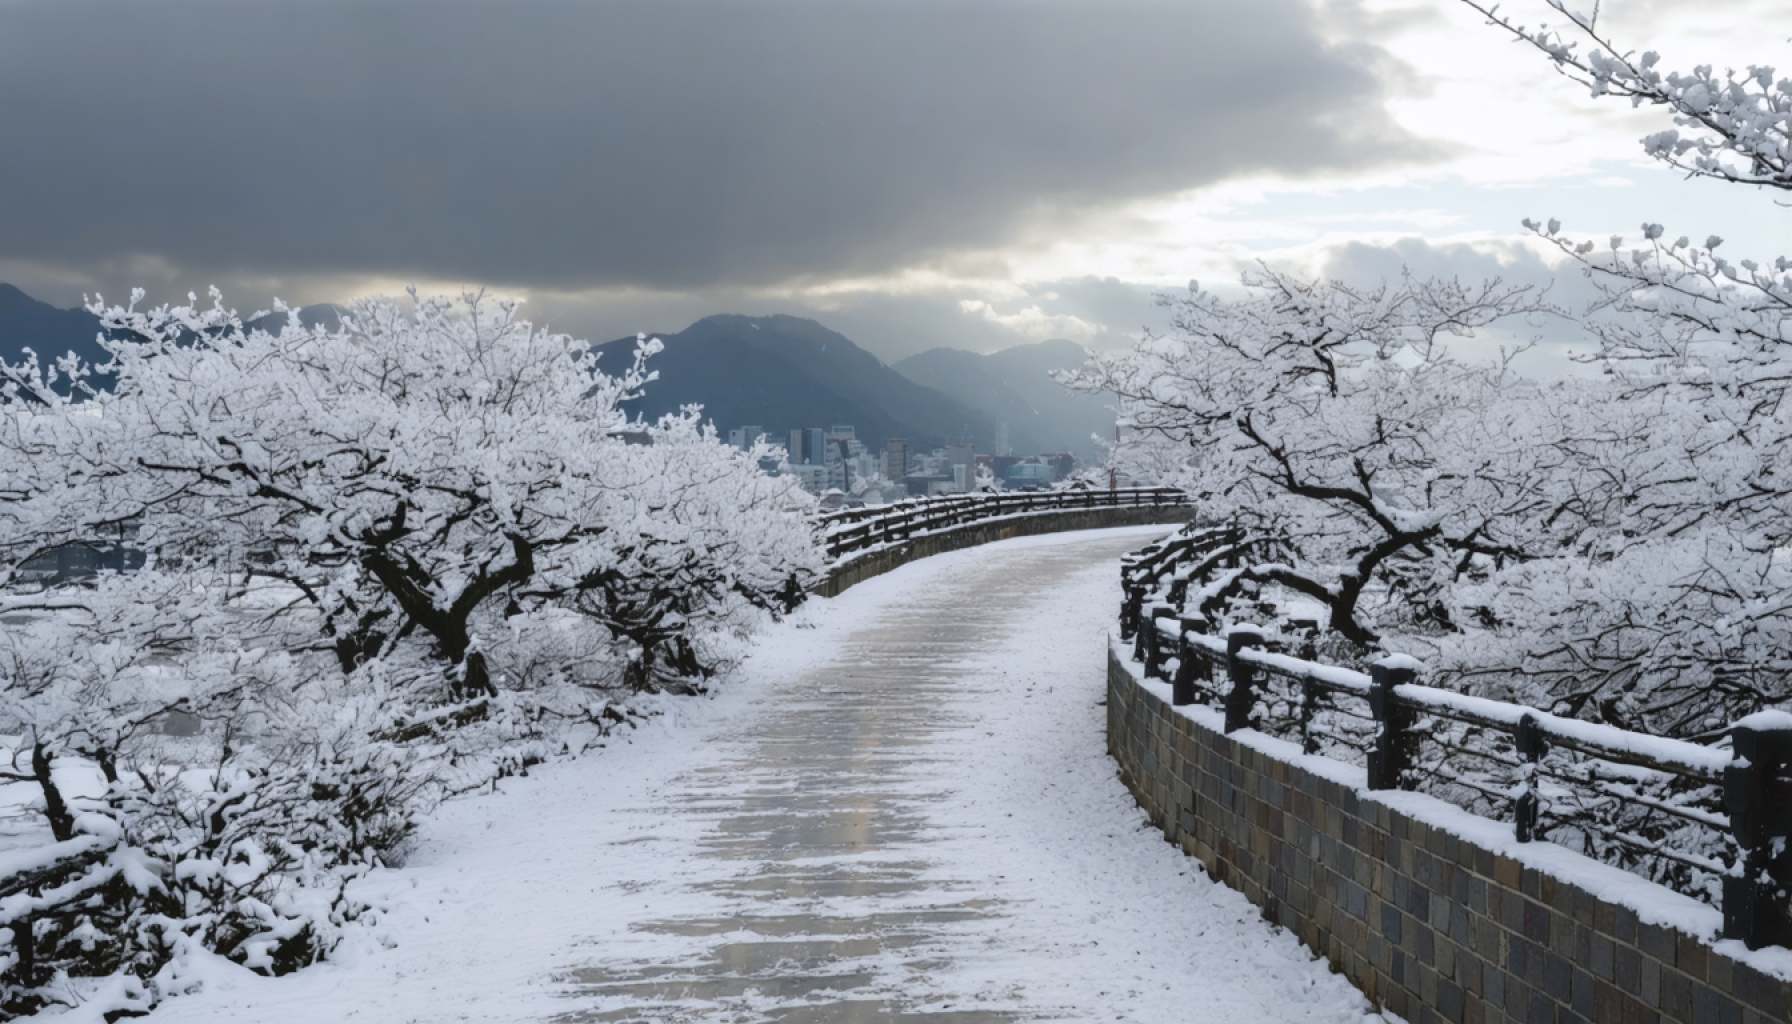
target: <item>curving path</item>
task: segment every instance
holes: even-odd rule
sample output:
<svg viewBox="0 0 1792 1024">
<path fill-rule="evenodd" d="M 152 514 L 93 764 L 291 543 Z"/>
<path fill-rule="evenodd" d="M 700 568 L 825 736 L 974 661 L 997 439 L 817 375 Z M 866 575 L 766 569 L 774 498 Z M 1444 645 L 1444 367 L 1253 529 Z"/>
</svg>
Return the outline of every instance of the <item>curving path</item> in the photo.
<svg viewBox="0 0 1792 1024">
<path fill-rule="evenodd" d="M 1055 535 L 1005 542 L 919 561 L 810 608 L 765 638 L 716 714 L 654 736 L 659 751 L 630 766 L 628 749 L 572 764 L 528 788 L 465 810 L 428 839 L 408 873 L 431 909 L 425 921 L 397 915 L 393 947 L 282 981 L 176 1001 L 156 1017 L 171 1020 L 504 1020 L 942 1024 L 1015 1021 L 1361 1021 L 1370 1009 L 1354 989 L 1150 831 L 1104 753 L 1103 637 L 1119 599 L 1115 560 L 1161 527 Z M 615 767 L 644 776 L 609 787 L 593 779 Z"/>
</svg>

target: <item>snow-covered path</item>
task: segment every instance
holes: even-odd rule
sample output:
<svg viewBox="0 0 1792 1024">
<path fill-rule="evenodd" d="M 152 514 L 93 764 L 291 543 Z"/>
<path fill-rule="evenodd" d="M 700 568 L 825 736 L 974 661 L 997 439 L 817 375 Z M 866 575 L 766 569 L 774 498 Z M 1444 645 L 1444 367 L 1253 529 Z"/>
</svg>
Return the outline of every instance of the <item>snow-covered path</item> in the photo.
<svg viewBox="0 0 1792 1024">
<path fill-rule="evenodd" d="M 755 1021 L 913 1024 L 1012 1021 L 1360 1021 L 1369 1010 L 1359 993 L 1149 830 L 1103 752 L 1103 639 L 1118 601 L 1116 559 L 1150 529 L 1058 535 L 998 544 L 921 561 L 810 608 L 769 635 L 727 695 L 632 745 L 525 779 L 508 794 L 447 807 L 411 866 L 379 881 L 401 905 L 385 926 L 393 944 L 288 979 L 242 983 L 170 1003 L 155 1018 L 166 1021 Z"/>
</svg>

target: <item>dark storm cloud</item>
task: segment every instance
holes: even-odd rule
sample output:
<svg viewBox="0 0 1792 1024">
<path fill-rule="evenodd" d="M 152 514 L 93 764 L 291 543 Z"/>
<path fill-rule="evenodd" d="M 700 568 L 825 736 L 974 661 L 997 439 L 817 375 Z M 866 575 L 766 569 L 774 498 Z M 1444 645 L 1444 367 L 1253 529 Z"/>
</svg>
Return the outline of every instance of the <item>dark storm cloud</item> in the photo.
<svg viewBox="0 0 1792 1024">
<path fill-rule="evenodd" d="M 379 274 L 560 287 L 629 284 L 679 288 L 883 269 L 963 246 L 994 245 L 1067 212 L 1261 169 L 1312 175 L 1418 151 L 1383 116 L 1375 50 L 1327 45 L 1313 12 L 1297 0 L 1069 4 L 1024 2 L 866 4 L 839 0 L 499 4 L 444 1 L 112 4 L 0 1 L 0 262 L 80 271 L 121 255 L 158 257 L 195 276 Z"/>
</svg>

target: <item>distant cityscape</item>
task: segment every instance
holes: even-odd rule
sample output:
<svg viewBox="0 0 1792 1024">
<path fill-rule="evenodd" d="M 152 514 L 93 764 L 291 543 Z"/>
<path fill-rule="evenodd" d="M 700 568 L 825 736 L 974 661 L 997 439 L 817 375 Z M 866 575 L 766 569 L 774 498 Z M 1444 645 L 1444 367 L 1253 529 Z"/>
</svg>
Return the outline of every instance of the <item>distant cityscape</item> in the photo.
<svg viewBox="0 0 1792 1024">
<path fill-rule="evenodd" d="M 880 451 L 869 448 L 857 438 L 853 424 L 775 430 L 751 423 L 730 429 L 728 443 L 747 451 L 761 440 L 784 447 L 785 459 L 767 458 L 760 463 L 767 472 L 795 476 L 806 490 L 822 497 L 824 506 L 836 507 L 854 503 L 881 504 L 913 496 L 963 493 L 990 487 L 1015 490 L 1042 489 L 1070 477 L 1079 463 L 1071 452 L 1058 452 L 1021 456 L 1006 451 L 1005 431 L 998 431 L 996 453 L 978 453 L 971 441 L 962 441 L 924 452 L 915 450 L 906 438 L 889 437 Z"/>
</svg>

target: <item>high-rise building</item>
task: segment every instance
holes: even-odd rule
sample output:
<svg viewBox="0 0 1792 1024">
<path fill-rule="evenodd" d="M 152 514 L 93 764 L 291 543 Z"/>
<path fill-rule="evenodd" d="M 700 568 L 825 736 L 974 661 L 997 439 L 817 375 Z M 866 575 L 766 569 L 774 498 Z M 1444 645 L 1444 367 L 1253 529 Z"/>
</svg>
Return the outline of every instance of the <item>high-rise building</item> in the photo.
<svg viewBox="0 0 1792 1024">
<path fill-rule="evenodd" d="M 818 494 L 827 488 L 829 481 L 829 472 L 827 467 L 817 464 L 801 464 L 789 466 L 789 473 L 800 481 L 801 485 L 810 492 Z"/>
<path fill-rule="evenodd" d="M 744 450 L 751 448 L 765 433 L 764 428 L 758 425 L 745 425 L 732 429 L 729 434 L 729 442 L 731 446 Z"/>
<path fill-rule="evenodd" d="M 887 479 L 900 481 L 907 475 L 909 463 L 909 444 L 905 438 L 889 438 L 886 442 L 883 458 L 883 474 Z"/>
<path fill-rule="evenodd" d="M 968 466 L 975 466 L 975 455 L 973 446 L 966 440 L 946 446 L 944 463 L 946 472 L 951 472 L 951 467 L 963 465 Z"/>
</svg>

